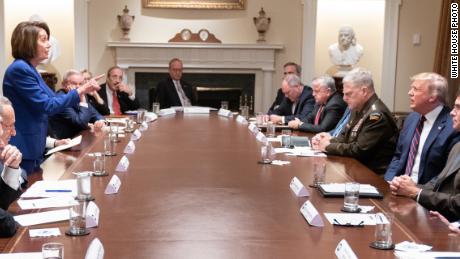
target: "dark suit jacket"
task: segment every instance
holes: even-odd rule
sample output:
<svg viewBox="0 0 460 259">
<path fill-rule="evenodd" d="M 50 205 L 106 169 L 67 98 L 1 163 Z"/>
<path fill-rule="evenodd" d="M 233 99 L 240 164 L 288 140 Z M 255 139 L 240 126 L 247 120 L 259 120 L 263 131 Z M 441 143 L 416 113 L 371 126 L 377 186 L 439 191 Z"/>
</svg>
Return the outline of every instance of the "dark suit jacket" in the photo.
<svg viewBox="0 0 460 259">
<path fill-rule="evenodd" d="M 16 136 L 12 137 L 10 143 L 18 148 L 23 155 L 23 161 L 20 165 L 30 173 L 33 168 L 22 166 L 28 162 L 31 164 L 39 164 L 43 159 L 46 143 L 46 137 L 48 133 L 48 117 L 63 111 L 65 108 L 79 103 L 79 97 L 76 90 L 72 90 L 66 95 L 57 96 L 45 83 L 35 68 L 28 62 L 17 58 L 6 70 L 3 82 L 3 92 L 5 96 L 9 98 L 15 111 L 16 117 L 15 128 L 16 126 Z"/>
<path fill-rule="evenodd" d="M 63 111 L 51 117 L 49 121 L 50 131 L 50 135 L 55 138 L 60 139 L 67 138 L 71 138 L 78 134 L 82 130 L 88 129 L 88 123 L 94 123 L 95 121 L 104 119 L 104 117 L 98 113 L 94 107 L 88 102 L 88 107 L 83 107 L 78 104 L 72 106 L 67 108 Z M 62 89 L 57 92 L 58 95 L 64 95 L 66 94 Z"/>
<path fill-rule="evenodd" d="M 139 102 L 136 97 L 134 100 L 129 99 L 129 95 L 125 92 L 119 91 L 117 91 L 118 101 L 119 99 L 120 109 L 123 114 L 127 111 L 134 110 L 138 109 L 140 107 Z M 89 96 L 89 103 L 91 103 L 100 114 L 105 115 L 110 115 L 110 109 L 109 109 L 107 101 L 106 84 L 102 84 L 101 89 L 97 92 L 104 101 L 104 105 L 103 106 L 99 105 L 93 105 L 98 102 L 93 98 L 95 97 Z"/>
<path fill-rule="evenodd" d="M 424 145 L 420 159 L 420 164 L 418 176 L 418 184 L 424 184 L 440 173 L 445 165 L 448 155 L 453 145 L 457 143 L 460 139 L 460 133 L 454 130 L 452 126 L 452 120 L 449 114 L 450 110 L 448 107 L 444 106 L 434 123 L 431 130 L 428 135 Z M 420 119 L 420 114 L 412 111 L 405 120 L 403 128 L 401 131 L 395 153 L 389 166 L 385 174 L 385 180 L 390 181 L 396 176 L 403 175 L 405 172 L 406 165 L 413 135 Z"/>
<path fill-rule="evenodd" d="M 315 118 L 320 107 L 320 105 L 316 104 L 313 111 L 307 116 L 303 124 L 299 126 L 299 130 L 307 132 L 317 133 L 321 132 L 325 132 L 333 129 L 341 118 L 347 106 L 347 104 L 343 101 L 343 97 L 336 91 L 334 94 L 330 96 L 325 105 L 320 115 L 319 125 L 314 125 Z"/>
<path fill-rule="evenodd" d="M 10 237 L 14 235 L 16 231 L 16 224 L 12 215 L 6 211 L 11 203 L 15 201 L 21 194 L 21 190 L 15 190 L 6 184 L 0 176 L 0 237 Z M 4 164 L 0 163 L 0 172 L 3 171 L 3 165 Z"/>
<path fill-rule="evenodd" d="M 292 107 L 293 103 L 287 98 L 284 98 L 278 108 L 274 110 L 272 114 L 283 116 L 285 116 L 285 123 L 286 123 L 297 118 L 303 121 L 313 110 L 315 102 L 314 98 L 312 95 L 312 91 L 310 87 L 305 85 L 297 103 L 294 113 L 292 113 Z"/>
<path fill-rule="evenodd" d="M 268 114 L 272 114 L 275 109 L 277 109 L 282 102 L 285 97 L 284 93 L 283 93 L 281 88 L 279 88 L 277 92 L 276 98 L 271 106 L 268 111 Z"/>
<path fill-rule="evenodd" d="M 174 84 L 170 76 L 164 80 L 159 82 L 157 86 L 157 90 L 156 101 L 160 103 L 160 109 L 168 108 L 174 106 L 182 106 L 182 105 L 177 92 Z M 185 94 L 190 101 L 192 105 L 196 105 L 196 94 L 194 88 L 190 84 L 186 82 L 181 79 L 180 83 Z"/>
<path fill-rule="evenodd" d="M 424 207 L 429 210 L 433 210 L 438 211 L 451 222 L 460 219 L 460 145 L 459 141 L 452 149 L 449 155 L 446 165 L 437 178 L 422 186 L 422 190 L 417 201 Z"/>
</svg>

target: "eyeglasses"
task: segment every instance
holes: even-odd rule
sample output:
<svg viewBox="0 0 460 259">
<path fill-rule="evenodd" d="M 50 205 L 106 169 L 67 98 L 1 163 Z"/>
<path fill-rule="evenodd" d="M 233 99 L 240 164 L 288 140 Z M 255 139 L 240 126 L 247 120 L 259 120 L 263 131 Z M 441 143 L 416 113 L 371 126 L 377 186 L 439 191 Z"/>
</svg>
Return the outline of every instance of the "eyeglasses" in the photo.
<svg viewBox="0 0 460 259">
<path fill-rule="evenodd" d="M 293 72 L 284 72 L 284 75 L 293 74 L 295 73 Z"/>
</svg>

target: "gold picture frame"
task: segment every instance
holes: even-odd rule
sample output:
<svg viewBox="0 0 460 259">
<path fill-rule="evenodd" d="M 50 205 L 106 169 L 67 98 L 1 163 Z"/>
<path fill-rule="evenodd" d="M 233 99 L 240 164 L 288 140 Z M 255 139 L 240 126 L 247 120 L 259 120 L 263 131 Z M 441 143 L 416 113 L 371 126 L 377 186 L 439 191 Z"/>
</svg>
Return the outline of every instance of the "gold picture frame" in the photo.
<svg viewBox="0 0 460 259">
<path fill-rule="evenodd" d="M 174 8 L 197 9 L 214 9 L 235 10 L 240 10 L 245 8 L 245 0 L 142 0 L 144 7 L 149 8 Z"/>
</svg>

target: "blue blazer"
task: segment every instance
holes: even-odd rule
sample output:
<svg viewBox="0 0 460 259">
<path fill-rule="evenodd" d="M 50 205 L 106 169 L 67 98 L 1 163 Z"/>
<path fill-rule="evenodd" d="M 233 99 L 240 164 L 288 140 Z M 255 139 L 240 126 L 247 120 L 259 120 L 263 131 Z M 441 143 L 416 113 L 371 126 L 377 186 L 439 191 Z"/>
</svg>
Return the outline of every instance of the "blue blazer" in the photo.
<svg viewBox="0 0 460 259">
<path fill-rule="evenodd" d="M 454 130 L 452 124 L 452 120 L 449 114 L 450 110 L 448 107 L 444 106 L 434 123 L 432 128 L 424 144 L 420 160 L 420 166 L 418 176 L 418 184 L 425 184 L 440 173 L 444 167 L 449 153 L 451 149 L 460 139 L 460 133 Z M 391 181 L 395 176 L 404 175 L 412 138 L 421 115 L 415 112 L 409 114 L 404 123 L 403 129 L 401 130 L 395 153 L 384 177 L 386 181 Z"/>
<path fill-rule="evenodd" d="M 297 103 L 294 113 L 292 113 L 292 107 L 293 103 L 285 96 L 280 105 L 274 111 L 268 114 L 274 114 L 282 116 L 285 116 L 285 123 L 287 124 L 288 122 L 297 118 L 304 121 L 309 114 L 314 110 L 315 100 L 312 94 L 312 90 L 309 86 L 305 85 Z"/>
<path fill-rule="evenodd" d="M 3 93 L 12 103 L 16 116 L 16 121 L 15 125 L 17 134 L 11 138 L 10 144 L 14 145 L 20 150 L 23 155 L 23 160 L 41 161 L 43 157 L 46 143 L 46 138 L 48 130 L 48 117 L 64 110 L 65 108 L 79 103 L 79 97 L 76 90 L 72 90 L 66 95 L 56 96 L 54 92 L 47 86 L 36 69 L 27 61 L 20 59 L 16 59 L 7 69 L 4 76 L 3 85 Z"/>
<path fill-rule="evenodd" d="M 91 103 L 87 102 L 88 107 L 83 107 L 78 104 L 70 107 L 65 108 L 64 111 L 50 117 L 49 124 L 50 136 L 59 139 L 68 138 L 72 138 L 83 130 L 88 129 L 88 123 L 93 123 L 98 120 L 102 120 L 105 118 L 98 113 Z M 59 90 L 56 95 L 64 95 L 66 94 L 63 90 Z"/>
</svg>

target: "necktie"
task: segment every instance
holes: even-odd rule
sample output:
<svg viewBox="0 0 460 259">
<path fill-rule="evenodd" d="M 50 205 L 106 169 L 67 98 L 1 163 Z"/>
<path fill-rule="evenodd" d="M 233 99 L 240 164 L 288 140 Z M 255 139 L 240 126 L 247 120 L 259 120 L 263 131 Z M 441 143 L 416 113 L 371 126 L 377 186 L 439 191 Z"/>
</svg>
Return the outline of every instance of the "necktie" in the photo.
<svg viewBox="0 0 460 259">
<path fill-rule="evenodd" d="M 333 137 L 337 137 L 341 132 L 343 128 L 347 123 L 350 117 L 351 112 L 350 109 L 347 108 L 344 113 L 344 114 L 341 119 L 337 124 L 336 128 L 330 132 L 331 136 Z"/>
<path fill-rule="evenodd" d="M 419 144 L 420 139 L 420 135 L 422 131 L 424 123 L 426 119 L 423 115 L 420 119 L 418 124 L 416 128 L 412 139 L 408 157 L 406 165 L 405 174 L 406 175 L 410 175 L 412 171 L 413 166 L 417 152 Z"/>
<path fill-rule="evenodd" d="M 191 105 L 189 100 L 185 94 L 179 81 L 175 81 L 176 84 L 175 84 L 179 97 L 180 100 L 182 104 L 182 106 L 189 106 Z"/>
<path fill-rule="evenodd" d="M 121 115 L 121 113 L 119 101 L 117 96 L 116 91 L 112 91 L 112 107 L 115 115 Z"/>
<path fill-rule="evenodd" d="M 320 121 L 321 114 L 324 106 L 322 105 L 321 105 L 318 110 L 314 121 L 314 125 L 318 125 Z"/>
</svg>

